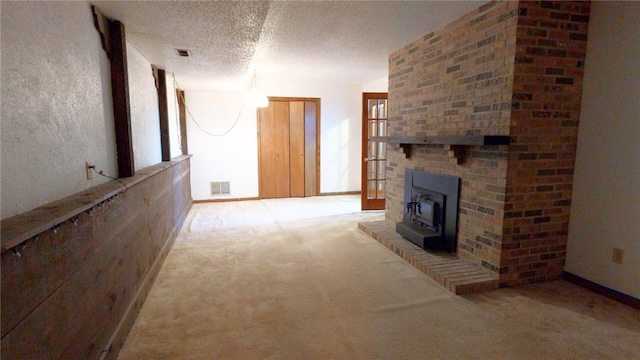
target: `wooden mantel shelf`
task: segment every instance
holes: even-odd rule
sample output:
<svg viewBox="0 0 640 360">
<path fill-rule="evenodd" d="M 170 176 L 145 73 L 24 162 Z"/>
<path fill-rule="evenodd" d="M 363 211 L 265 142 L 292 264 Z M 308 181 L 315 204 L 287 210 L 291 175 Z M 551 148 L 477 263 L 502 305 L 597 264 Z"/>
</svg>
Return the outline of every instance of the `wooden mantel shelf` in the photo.
<svg viewBox="0 0 640 360">
<path fill-rule="evenodd" d="M 510 145 L 510 136 L 494 135 L 483 135 L 467 136 L 463 135 L 459 136 L 451 135 L 446 136 L 417 136 L 413 137 L 399 136 L 391 136 L 371 137 L 372 141 L 400 144 L 434 144 L 457 145 Z"/>
<path fill-rule="evenodd" d="M 458 136 L 452 135 L 446 135 L 444 136 L 388 136 L 370 137 L 371 141 L 381 142 L 385 142 L 393 144 L 399 144 L 403 150 L 406 158 L 411 157 L 411 145 L 418 144 L 436 144 L 449 145 L 450 157 L 455 158 L 459 164 L 464 154 L 464 146 L 476 146 L 499 145 L 510 145 L 510 136 L 502 135 L 462 135 Z"/>
</svg>

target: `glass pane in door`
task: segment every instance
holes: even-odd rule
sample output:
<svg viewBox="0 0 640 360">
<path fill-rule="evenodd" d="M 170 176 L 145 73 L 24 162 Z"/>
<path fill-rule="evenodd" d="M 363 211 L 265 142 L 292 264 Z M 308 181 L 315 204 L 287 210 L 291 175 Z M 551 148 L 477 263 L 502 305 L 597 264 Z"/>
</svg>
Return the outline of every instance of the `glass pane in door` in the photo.
<svg viewBox="0 0 640 360">
<path fill-rule="evenodd" d="M 376 161 L 368 161 L 367 164 L 368 171 L 367 174 L 367 179 L 370 180 L 375 180 L 377 175 L 376 168 Z"/>
<path fill-rule="evenodd" d="M 386 131 L 387 121 L 385 120 L 379 120 L 378 123 L 378 136 L 386 136 Z"/>
<path fill-rule="evenodd" d="M 385 159 L 386 157 L 386 142 L 379 142 L 378 145 L 378 159 Z"/>
<path fill-rule="evenodd" d="M 385 198 L 385 187 L 386 181 L 382 180 L 384 181 L 378 181 L 377 184 L 377 191 L 376 196 L 378 199 L 382 199 Z"/>
<path fill-rule="evenodd" d="M 377 156 L 377 151 L 378 143 L 374 141 L 370 141 L 369 144 L 369 153 L 367 154 L 367 158 L 370 159 L 375 160 Z"/>
<path fill-rule="evenodd" d="M 377 108 L 378 110 L 377 103 L 378 103 L 375 99 L 372 99 L 368 100 L 368 118 L 371 119 L 375 119 L 378 117 L 377 114 Z"/>
<path fill-rule="evenodd" d="M 376 161 L 377 165 L 377 179 L 381 180 L 385 180 L 386 174 L 386 161 L 382 160 L 383 161 Z"/>
<path fill-rule="evenodd" d="M 387 143 L 385 142 L 379 142 L 378 147 L 378 159 L 386 159 L 386 147 Z M 386 131 L 387 121 L 385 120 L 378 120 L 378 136 L 386 136 Z"/>
<path fill-rule="evenodd" d="M 373 181 L 368 181 L 367 197 L 370 199 L 375 199 L 377 194 L 377 183 L 374 179 Z"/>
<path fill-rule="evenodd" d="M 378 102 L 377 106 L 378 110 L 378 118 L 381 119 L 386 119 L 387 101 L 387 99 L 379 99 Z"/>
</svg>

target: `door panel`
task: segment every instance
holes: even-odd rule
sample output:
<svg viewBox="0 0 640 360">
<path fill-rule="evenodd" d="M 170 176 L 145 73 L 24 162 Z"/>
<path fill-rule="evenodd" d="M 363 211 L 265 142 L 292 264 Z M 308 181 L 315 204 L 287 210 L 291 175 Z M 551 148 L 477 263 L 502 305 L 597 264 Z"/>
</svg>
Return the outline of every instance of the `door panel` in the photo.
<svg viewBox="0 0 640 360">
<path fill-rule="evenodd" d="M 260 178 L 260 188 L 261 196 L 265 198 L 272 198 L 276 197 L 276 184 L 275 161 L 276 157 L 275 140 L 274 106 L 258 109 L 259 129 L 259 138 L 260 154 L 259 158 Z"/>
<path fill-rule="evenodd" d="M 304 115 L 305 159 L 304 163 L 305 169 L 305 196 L 313 196 L 317 195 L 317 177 L 318 179 L 317 162 L 317 103 L 313 101 L 305 101 L 304 110 L 305 114 Z"/>
<path fill-rule="evenodd" d="M 291 101 L 289 104 L 290 136 L 290 197 L 305 197 L 305 124 L 304 111 L 305 103 L 302 101 Z"/>
<path fill-rule="evenodd" d="M 372 137 L 387 135 L 387 93 L 363 93 L 362 130 L 362 153 L 363 157 L 362 172 L 362 191 L 361 204 L 362 210 L 380 210 L 385 208 L 386 174 L 386 143 L 373 141 Z"/>
<path fill-rule="evenodd" d="M 276 189 L 275 194 L 275 198 L 290 197 L 290 184 L 289 167 L 290 155 L 289 151 L 290 141 L 289 106 L 289 102 L 278 101 L 273 102 L 274 109 L 275 129 L 275 185 Z"/>
</svg>

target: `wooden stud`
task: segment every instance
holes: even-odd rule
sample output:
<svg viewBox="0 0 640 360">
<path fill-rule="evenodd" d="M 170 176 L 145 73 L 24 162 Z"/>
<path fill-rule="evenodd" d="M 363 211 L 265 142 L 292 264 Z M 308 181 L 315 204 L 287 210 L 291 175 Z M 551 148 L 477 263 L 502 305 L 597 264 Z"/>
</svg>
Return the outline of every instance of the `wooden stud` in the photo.
<svg viewBox="0 0 640 360">
<path fill-rule="evenodd" d="M 164 69 L 157 68 L 157 84 L 158 104 L 160 124 L 160 135 L 161 145 L 162 161 L 171 161 L 169 129 L 168 108 L 166 77 L 166 73 Z"/>
<path fill-rule="evenodd" d="M 128 80 L 128 75 L 126 45 L 125 32 L 124 24 L 118 21 L 109 21 L 110 44 L 111 76 L 112 91 L 115 131 L 118 169 L 118 177 L 131 177 L 135 173 L 132 142 Z"/>
</svg>

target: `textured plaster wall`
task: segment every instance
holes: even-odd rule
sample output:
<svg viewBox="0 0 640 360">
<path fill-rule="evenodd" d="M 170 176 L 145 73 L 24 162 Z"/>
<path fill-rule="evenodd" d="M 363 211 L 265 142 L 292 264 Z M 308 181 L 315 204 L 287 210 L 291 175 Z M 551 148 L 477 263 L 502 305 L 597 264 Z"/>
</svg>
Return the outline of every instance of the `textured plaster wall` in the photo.
<svg viewBox="0 0 640 360">
<path fill-rule="evenodd" d="M 1 2 L 1 89 L 2 93 L 1 108 L 2 129 L 1 136 L 1 218 L 6 218 L 107 181 L 104 177 L 94 176 L 93 180 L 86 180 L 85 161 L 92 161 L 107 173 L 115 174 L 116 168 L 113 121 L 110 87 L 109 63 L 93 24 L 90 5 L 84 2 Z"/>
<path fill-rule="evenodd" d="M 573 195 L 565 270 L 574 274 L 640 299 L 640 205 L 640 131 L 638 94 L 640 94 L 640 71 L 637 63 L 640 58 L 640 7 L 634 2 L 593 2 L 591 9 L 584 80 L 583 96 L 575 166 Z M 624 249 L 623 264 L 612 263 L 613 247 Z"/>
<path fill-rule="evenodd" d="M 134 154 L 134 164 L 136 170 L 144 168 L 161 162 L 161 149 L 157 92 L 153 75 L 151 65 L 136 49 L 133 45 L 127 42 L 127 58 L 129 86 L 131 126 Z"/>
<path fill-rule="evenodd" d="M 187 107 L 203 128 L 210 132 L 217 133 L 226 131 L 236 119 L 239 111 L 243 108 L 239 123 L 234 130 L 224 137 L 210 137 L 198 129 L 188 113 L 187 127 L 189 152 L 195 156 L 191 159 L 192 193 L 194 200 L 217 198 L 210 196 L 209 183 L 213 181 L 231 181 L 231 198 L 258 197 L 257 114 L 254 109 L 243 109 L 244 94 L 238 93 L 210 93 L 187 91 L 186 96 Z M 305 97 L 321 99 L 321 130 L 320 171 L 321 193 L 360 191 L 361 141 L 361 101 L 362 86 L 339 84 L 262 82 L 258 85 L 268 96 L 281 97 Z"/>
</svg>

